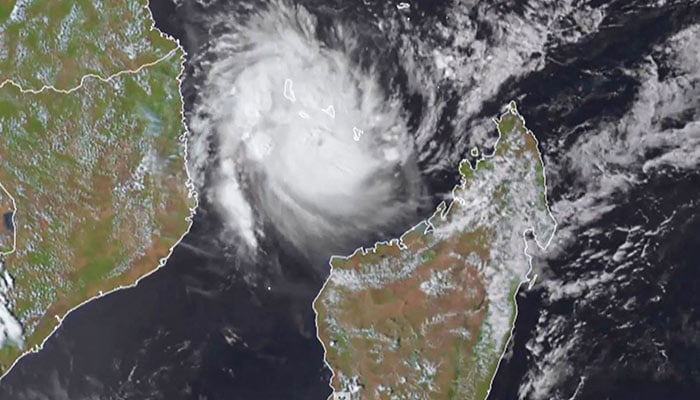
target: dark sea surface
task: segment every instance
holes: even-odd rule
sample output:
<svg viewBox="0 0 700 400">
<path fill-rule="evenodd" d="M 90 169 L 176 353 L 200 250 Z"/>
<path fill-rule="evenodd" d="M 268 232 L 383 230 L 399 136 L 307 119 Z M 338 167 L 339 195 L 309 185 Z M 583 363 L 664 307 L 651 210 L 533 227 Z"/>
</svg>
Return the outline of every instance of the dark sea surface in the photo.
<svg viewBox="0 0 700 400">
<path fill-rule="evenodd" d="M 235 261 L 217 253 L 205 254 L 191 249 L 190 244 L 201 248 L 202 244 L 192 240 L 206 239 L 207 222 L 199 216 L 187 239 L 176 249 L 166 265 L 131 289 L 119 291 L 87 304 L 69 315 L 41 352 L 27 356 L 4 378 L 0 387 L 0 398 L 15 399 L 258 399 L 297 399 L 326 398 L 330 392 L 326 382 L 330 377 L 323 367 L 321 346 L 314 335 L 312 311 L 300 310 L 302 304 L 310 304 L 320 284 L 297 280 L 292 276 L 283 277 L 284 281 L 270 283 L 272 290 L 265 288 L 252 289 L 235 270 Z"/>
<path fill-rule="evenodd" d="M 478 32 L 474 39 L 495 47 L 503 39 L 497 28 L 503 15 L 520 16 L 533 24 L 545 22 L 547 13 L 568 6 L 541 50 L 531 56 L 542 60 L 533 71 L 514 74 L 498 85 L 469 117 L 475 127 L 497 114 L 513 98 L 538 138 L 547 168 L 548 194 L 561 229 L 553 251 L 535 256 L 534 269 L 539 278 L 531 290 L 520 289 L 515 333 L 494 382 L 490 399 L 696 399 L 700 390 L 700 174 L 690 144 L 700 132 L 700 74 L 695 73 L 700 56 L 682 46 L 700 39 L 693 35 L 674 42 L 673 36 L 700 23 L 700 5 L 695 1 L 671 2 L 575 2 L 517 1 L 472 7 L 469 15 Z M 330 373 L 323 364 L 323 350 L 316 337 L 311 303 L 325 278 L 312 271 L 301 256 L 281 251 L 254 264 L 241 260 L 214 239 L 222 223 L 204 200 L 191 230 L 163 267 L 140 281 L 136 287 L 109 294 L 71 313 L 41 351 L 24 357 L 0 383 L 0 399 L 104 399 L 311 400 L 328 398 Z M 151 0 L 151 8 L 159 28 L 178 38 L 191 53 L 214 37 L 205 24 L 208 8 L 189 1 L 177 8 L 168 0 Z M 652 136 L 635 137 L 632 127 L 649 114 L 651 127 L 663 138 L 685 128 L 689 140 L 648 145 Z M 447 2 L 413 2 L 417 19 L 422 15 L 444 18 L 450 14 Z M 431 174 L 429 184 L 434 193 L 443 192 L 457 183 L 454 169 Z M 603 16 L 584 36 L 568 37 L 597 9 Z M 455 132 L 437 133 L 437 140 L 458 142 Z M 454 144 L 452 158 L 466 157 L 466 150 Z M 633 111 L 648 103 L 655 105 L 644 112 Z M 670 54 L 691 54 L 689 62 Z M 620 149 L 605 156 L 605 149 L 616 146 Z M 656 167 L 646 161 L 666 159 Z M 265 279 L 250 278 L 252 269 Z M 209 1 L 213 10 L 221 2 Z M 674 148 L 687 150 L 678 156 Z"/>
</svg>

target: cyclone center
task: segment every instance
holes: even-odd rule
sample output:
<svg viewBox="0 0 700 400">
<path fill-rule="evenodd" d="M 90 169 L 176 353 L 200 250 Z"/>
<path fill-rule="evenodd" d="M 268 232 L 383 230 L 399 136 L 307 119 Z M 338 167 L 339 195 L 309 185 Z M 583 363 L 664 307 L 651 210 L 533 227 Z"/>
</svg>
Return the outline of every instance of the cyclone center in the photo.
<svg viewBox="0 0 700 400">
<path fill-rule="evenodd" d="M 206 111 L 214 114 L 220 163 L 209 191 L 223 213 L 252 246 L 257 242 L 254 236 L 265 235 L 259 224 L 269 223 L 297 247 L 308 250 L 308 244 L 337 249 L 349 239 L 383 230 L 415 212 L 417 188 L 422 185 L 415 162 L 414 145 L 408 130 L 401 100 L 379 84 L 377 68 L 383 67 L 370 62 L 360 63 L 350 57 L 360 45 L 358 38 L 343 38 L 341 29 L 333 47 L 316 38 L 315 19 L 298 8 L 293 14 L 277 10 L 259 15 L 245 27 L 226 38 L 232 41 L 218 44 L 227 54 L 213 65 L 208 79 L 214 88 L 206 101 L 213 105 Z M 254 221 L 257 214 L 264 222 Z"/>
</svg>

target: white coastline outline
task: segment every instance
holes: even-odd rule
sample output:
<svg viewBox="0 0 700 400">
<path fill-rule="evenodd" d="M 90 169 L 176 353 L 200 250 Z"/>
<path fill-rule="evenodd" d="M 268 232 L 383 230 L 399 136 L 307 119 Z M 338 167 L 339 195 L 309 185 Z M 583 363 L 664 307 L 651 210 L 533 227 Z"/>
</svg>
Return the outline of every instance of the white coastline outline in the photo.
<svg viewBox="0 0 700 400">
<path fill-rule="evenodd" d="M 194 204 L 189 210 L 190 214 L 184 218 L 189 224 L 186 230 L 180 237 L 169 249 L 168 254 L 160 259 L 157 266 L 135 280 L 132 284 L 119 286 L 105 292 L 101 292 L 97 295 L 87 299 L 66 311 L 63 316 L 53 315 L 59 322 L 49 334 L 44 338 L 40 344 L 26 350 L 14 360 L 12 364 L 0 376 L 0 386 L 5 377 L 9 374 L 22 358 L 30 354 L 36 353 L 42 350 L 46 342 L 55 334 L 62 325 L 63 321 L 69 314 L 88 303 L 118 291 L 136 287 L 140 281 L 164 267 L 174 250 L 191 230 L 193 220 L 199 205 L 199 195 L 196 189 L 189 170 L 188 155 L 188 139 L 190 132 L 185 120 L 184 99 L 182 92 L 182 79 L 185 70 L 184 65 L 187 59 L 187 52 L 178 40 L 156 28 L 154 19 L 147 2 L 143 7 L 147 12 L 151 21 L 150 31 L 156 31 L 162 37 L 174 43 L 177 47 L 158 59 L 144 64 L 133 70 L 121 70 L 105 78 L 95 74 L 88 74 L 82 77 L 78 86 L 64 90 L 55 88 L 51 85 L 45 85 L 40 89 L 25 89 L 9 78 L 0 83 L 0 89 L 7 84 L 13 85 L 22 93 L 39 94 L 46 90 L 62 94 L 69 94 L 78 90 L 82 87 L 86 79 L 93 78 L 106 83 L 122 75 L 135 74 L 146 68 L 153 66 L 167 59 L 176 53 L 181 52 L 180 61 L 180 73 L 174 78 L 177 81 L 181 107 L 180 112 L 183 131 L 178 140 L 184 143 L 184 150 L 183 159 L 185 171 L 187 178 L 185 186 L 188 191 L 187 198 L 194 198 Z M 17 229 L 15 225 L 15 239 Z M 18 207 L 15 206 L 15 214 Z"/>
<path fill-rule="evenodd" d="M 507 111 L 501 114 L 499 118 L 492 119 L 496 126 L 498 133 L 498 137 L 494 143 L 493 150 L 490 154 L 481 153 L 472 170 L 476 172 L 480 163 L 494 157 L 499 143 L 503 135 L 497 127 L 503 117 L 510 113 L 516 115 L 520 120 L 525 130 L 535 141 L 538 159 L 542 167 L 545 205 L 550 218 L 554 224 L 551 234 L 544 244 L 539 240 L 534 227 L 529 227 L 522 232 L 522 236 L 524 244 L 523 252 L 528 260 L 528 269 L 524 276 L 524 279 L 519 282 L 512 298 L 515 310 L 508 337 L 505 342 L 497 363 L 489 382 L 489 387 L 483 400 L 487 400 L 491 392 L 493 383 L 514 333 L 515 325 L 518 315 L 517 295 L 523 284 L 530 282 L 533 278 L 528 276 L 532 273 L 532 256 L 528 254 L 528 241 L 526 235 L 531 232 L 535 242 L 541 250 L 545 250 L 551 243 L 558 228 L 558 224 L 552 213 L 547 192 L 547 187 L 546 167 L 539 146 L 539 141 L 534 133 L 527 127 L 525 119 L 518 111 L 515 101 L 511 100 L 507 105 Z M 327 348 L 318 333 L 318 312 L 315 305 L 331 278 L 333 271 L 332 261 L 336 259 L 347 260 L 354 256 L 358 251 L 365 255 L 372 251 L 376 252 L 378 246 L 382 246 L 396 244 L 402 250 L 407 249 L 403 242 L 403 237 L 423 224 L 428 225 L 423 233 L 427 233 L 434 229 L 431 220 L 439 214 L 442 217 L 446 216 L 455 200 L 454 193 L 458 188 L 463 188 L 465 183 L 461 182 L 452 189 L 453 198 L 448 206 L 446 201 L 441 201 L 431 215 L 408 229 L 399 237 L 383 241 L 378 241 L 371 247 L 358 247 L 348 256 L 332 255 L 329 261 L 330 271 L 324 283 L 312 302 L 312 306 L 315 316 L 315 322 L 316 336 L 323 349 L 323 362 L 331 372 L 331 377 L 328 384 L 332 392 L 326 400 L 334 400 L 335 390 L 331 385 L 336 373 L 327 361 Z M 459 163 L 459 167 L 468 160 L 464 159 Z"/>
</svg>

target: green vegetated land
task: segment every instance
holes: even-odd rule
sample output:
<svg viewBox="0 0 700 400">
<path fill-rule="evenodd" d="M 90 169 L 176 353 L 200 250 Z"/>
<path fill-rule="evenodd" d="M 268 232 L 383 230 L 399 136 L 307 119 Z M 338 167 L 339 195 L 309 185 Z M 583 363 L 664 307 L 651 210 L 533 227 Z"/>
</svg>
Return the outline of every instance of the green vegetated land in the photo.
<svg viewBox="0 0 700 400">
<path fill-rule="evenodd" d="M 530 262 L 525 253 L 524 232 L 534 231 L 540 244 L 545 244 L 554 233 L 555 223 L 547 208 L 542 163 L 534 136 L 526 128 L 513 103 L 508 110 L 497 122 L 500 137 L 493 154 L 480 160 L 474 170 L 466 161 L 461 164 L 462 183 L 453 190 L 454 200 L 448 205 L 443 203 L 431 218 L 405 233 L 400 239 L 378 244 L 374 248 L 358 250 L 351 257 L 333 257 L 331 275 L 315 302 L 319 337 L 326 350 L 326 359 L 334 374 L 331 383 L 335 399 L 484 399 L 488 393 L 493 376 L 510 334 L 516 311 L 514 296 L 518 287 L 527 277 Z"/>
<path fill-rule="evenodd" d="M 38 89 L 45 85 L 52 86 L 58 89 L 67 89 L 77 86 L 84 75 L 93 74 L 106 77 L 118 72 L 135 68 L 159 59 L 175 48 L 176 44 L 162 36 L 157 30 L 153 30 L 146 0 L 130 1 L 95 0 L 0 0 L 0 82 L 10 78 L 23 87 Z"/>
<path fill-rule="evenodd" d="M 190 213 L 195 201 L 188 191 L 184 157 L 184 130 L 181 117 L 182 104 L 177 80 L 183 56 L 175 44 L 153 29 L 145 0 L 128 2 L 98 1 L 39 0 L 10 2 L 0 0 L 0 41 L 4 49 L 0 55 L 0 113 L 0 181 L 9 193 L 0 197 L 0 212 L 10 208 L 7 194 L 15 198 L 16 252 L 3 257 L 4 267 L 14 279 L 14 287 L 5 294 L 6 306 L 22 325 L 24 337 L 3 342 L 0 354 L 0 372 L 4 372 L 25 351 L 36 347 L 49 335 L 69 309 L 101 293 L 129 284 L 156 268 L 188 228 Z M 41 88 L 46 85 L 63 90 L 77 87 L 83 81 L 83 85 L 68 94 Z M 106 78 L 118 74 L 107 82 L 95 77 L 81 78 L 90 73 Z M 0 245 L 7 244 L 0 229 Z"/>
</svg>

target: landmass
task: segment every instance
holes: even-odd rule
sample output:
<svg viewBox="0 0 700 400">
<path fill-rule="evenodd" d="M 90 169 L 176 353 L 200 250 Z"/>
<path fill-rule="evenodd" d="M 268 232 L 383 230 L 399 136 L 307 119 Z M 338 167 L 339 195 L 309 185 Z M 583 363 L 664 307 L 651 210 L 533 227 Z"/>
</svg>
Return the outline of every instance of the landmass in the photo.
<svg viewBox="0 0 700 400">
<path fill-rule="evenodd" d="M 96 296 L 133 283 L 162 264 L 172 248 L 188 230 L 195 199 L 190 191 L 185 165 L 185 129 L 182 123 L 182 103 L 178 83 L 183 55 L 177 44 L 153 28 L 146 0 L 127 2 L 83 0 L 21 0 L 0 2 L 0 185 L 0 213 L 3 217 L 0 236 L 0 373 L 4 373 L 25 351 L 38 349 L 69 310 Z"/>
<path fill-rule="evenodd" d="M 0 0 L 0 82 L 11 80 L 25 89 L 39 90 L 45 86 L 65 91 L 76 87 L 89 76 L 107 77 L 121 71 L 132 70 L 160 59 L 178 46 L 154 28 L 146 1 L 72 0 Z"/>
<path fill-rule="evenodd" d="M 528 131 L 513 102 L 496 122 L 499 136 L 493 153 L 478 160 L 474 168 L 465 160 L 459 167 L 461 182 L 452 192 L 453 200 L 441 203 L 433 215 L 395 240 L 376 244 L 373 248 L 356 250 L 350 257 L 332 257 L 331 274 L 314 303 L 319 337 L 325 349 L 325 359 L 333 373 L 331 384 L 335 400 L 382 399 L 484 399 L 488 394 L 493 377 L 511 334 L 517 312 L 515 295 L 520 285 L 527 280 L 531 269 L 528 242 L 545 248 L 554 233 L 556 224 L 548 209 L 543 165 L 534 135 Z"/>
</svg>

